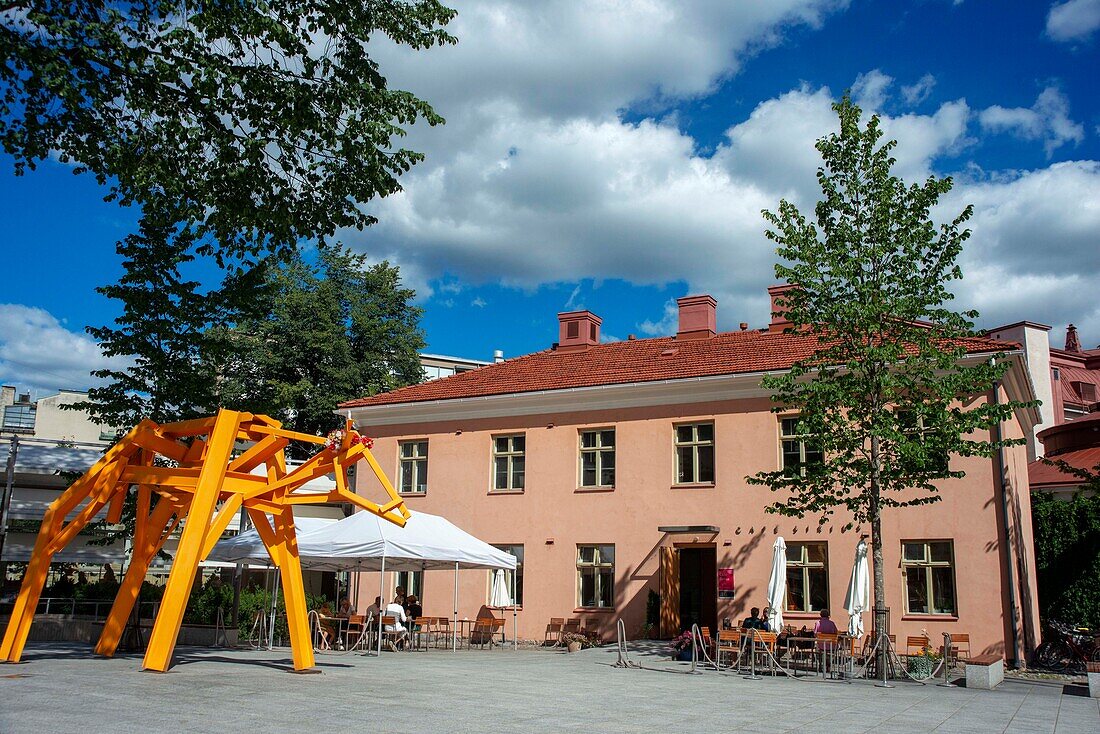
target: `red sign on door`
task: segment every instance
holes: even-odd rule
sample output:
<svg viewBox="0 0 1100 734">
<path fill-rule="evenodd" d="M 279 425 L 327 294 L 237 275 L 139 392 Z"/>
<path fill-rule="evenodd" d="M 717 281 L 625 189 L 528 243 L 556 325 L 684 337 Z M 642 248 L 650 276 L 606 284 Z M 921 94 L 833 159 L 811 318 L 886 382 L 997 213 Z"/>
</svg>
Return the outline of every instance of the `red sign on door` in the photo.
<svg viewBox="0 0 1100 734">
<path fill-rule="evenodd" d="M 718 598 L 733 598 L 735 589 L 734 569 L 730 568 L 721 568 L 717 570 Z"/>
</svg>

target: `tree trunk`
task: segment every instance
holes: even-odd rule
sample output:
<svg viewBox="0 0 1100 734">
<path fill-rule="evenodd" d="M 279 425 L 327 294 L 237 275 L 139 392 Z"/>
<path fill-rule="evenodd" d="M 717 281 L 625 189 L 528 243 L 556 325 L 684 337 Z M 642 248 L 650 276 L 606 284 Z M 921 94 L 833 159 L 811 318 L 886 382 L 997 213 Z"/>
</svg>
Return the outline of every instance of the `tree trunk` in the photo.
<svg viewBox="0 0 1100 734">
<path fill-rule="evenodd" d="M 870 477 L 868 513 L 871 533 L 871 544 L 874 590 L 873 620 L 878 635 L 880 675 L 886 676 L 883 671 L 888 670 L 887 628 L 885 596 L 885 578 L 882 545 L 880 494 L 881 490 L 880 479 L 880 451 L 879 438 L 873 435 L 870 440 Z"/>
</svg>

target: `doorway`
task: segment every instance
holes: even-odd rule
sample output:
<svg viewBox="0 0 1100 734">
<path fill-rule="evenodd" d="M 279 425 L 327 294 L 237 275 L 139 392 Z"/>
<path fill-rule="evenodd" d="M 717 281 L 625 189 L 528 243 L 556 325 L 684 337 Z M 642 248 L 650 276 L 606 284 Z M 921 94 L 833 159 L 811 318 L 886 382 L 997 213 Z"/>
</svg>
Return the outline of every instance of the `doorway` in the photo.
<svg viewBox="0 0 1100 734">
<path fill-rule="evenodd" d="M 680 625 L 682 630 L 690 630 L 693 623 L 716 630 L 717 612 L 716 598 L 717 594 L 716 547 L 688 547 L 679 549 L 680 583 Z"/>
</svg>

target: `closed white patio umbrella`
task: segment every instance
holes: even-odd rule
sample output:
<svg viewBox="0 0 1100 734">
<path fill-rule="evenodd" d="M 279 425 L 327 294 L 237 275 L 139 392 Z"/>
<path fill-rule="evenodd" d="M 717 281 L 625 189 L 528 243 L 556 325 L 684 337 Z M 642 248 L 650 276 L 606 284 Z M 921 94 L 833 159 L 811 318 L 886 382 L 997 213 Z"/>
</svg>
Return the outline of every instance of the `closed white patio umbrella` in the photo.
<svg viewBox="0 0 1100 734">
<path fill-rule="evenodd" d="M 510 591 L 505 571 L 501 569 L 494 571 L 490 602 L 490 606 L 501 608 L 511 607 L 513 612 L 513 639 L 514 647 L 518 649 L 518 639 L 516 635 L 517 629 L 517 610 L 513 595 Z M 516 571 L 512 571 L 513 578 Z"/>
<path fill-rule="evenodd" d="M 848 632 L 853 638 L 860 638 L 864 633 L 862 614 L 867 609 L 869 600 L 869 574 L 867 556 L 867 543 L 861 538 L 856 548 L 853 567 L 843 607 L 850 613 Z"/>
<path fill-rule="evenodd" d="M 770 609 L 770 614 L 767 623 L 770 630 L 777 633 L 782 629 L 783 621 L 782 611 L 785 604 L 786 590 L 786 546 L 783 537 L 779 536 L 773 546 L 773 556 L 771 572 L 768 584 L 767 598 Z"/>
</svg>

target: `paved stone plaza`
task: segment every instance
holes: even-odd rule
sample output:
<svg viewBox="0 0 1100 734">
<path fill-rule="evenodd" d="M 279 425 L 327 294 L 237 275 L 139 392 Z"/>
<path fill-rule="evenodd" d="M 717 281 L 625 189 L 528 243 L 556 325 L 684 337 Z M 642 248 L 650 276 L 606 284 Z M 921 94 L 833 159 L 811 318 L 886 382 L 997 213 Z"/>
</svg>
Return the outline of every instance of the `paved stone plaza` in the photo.
<svg viewBox="0 0 1100 734">
<path fill-rule="evenodd" d="M 690 666 L 651 655 L 634 656 L 653 671 L 616 669 L 614 647 L 569 654 L 552 650 L 386 653 L 380 659 L 358 655 L 318 655 L 319 675 L 289 673 L 289 651 L 177 649 L 177 663 L 168 674 L 142 673 L 136 655 L 97 660 L 86 646 L 30 644 L 22 664 L 0 666 L 0 734 L 154 732 L 354 732 L 369 729 L 388 732 L 856 732 L 1020 732 L 1100 732 L 1100 699 L 1090 699 L 1082 687 L 1052 682 L 1007 681 L 993 692 L 902 683 L 887 691 L 861 681 L 852 684 L 797 681 L 781 678 L 750 681 L 731 673 L 685 674 Z"/>
</svg>

